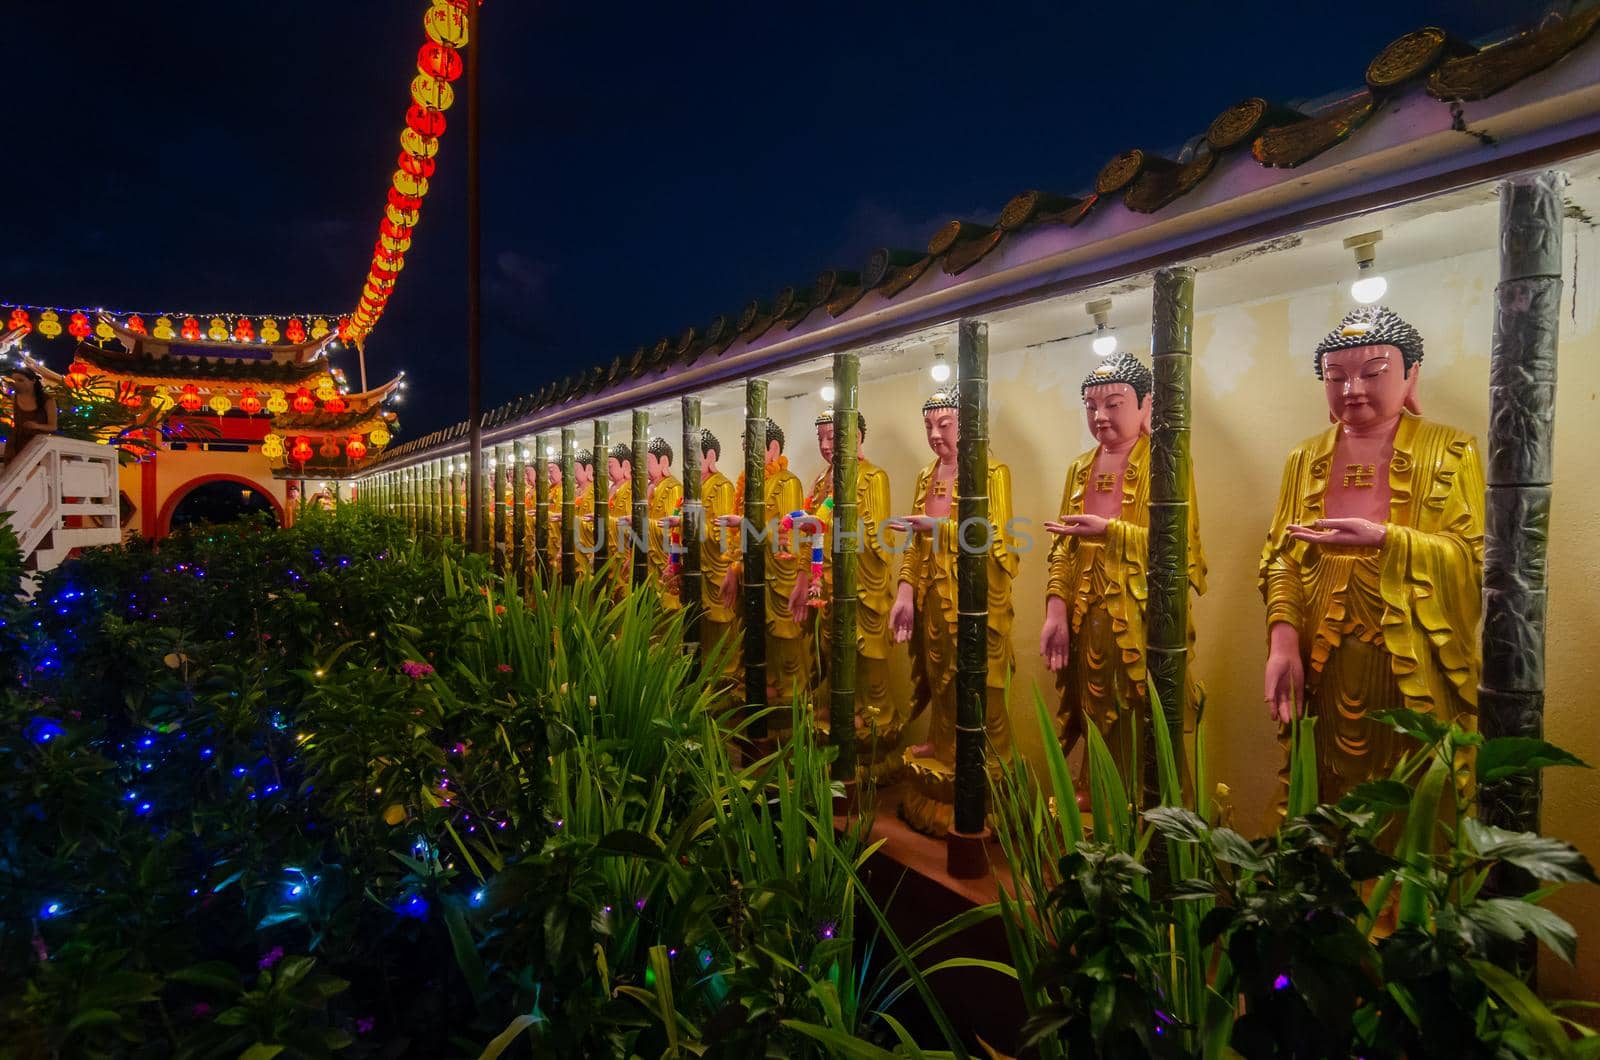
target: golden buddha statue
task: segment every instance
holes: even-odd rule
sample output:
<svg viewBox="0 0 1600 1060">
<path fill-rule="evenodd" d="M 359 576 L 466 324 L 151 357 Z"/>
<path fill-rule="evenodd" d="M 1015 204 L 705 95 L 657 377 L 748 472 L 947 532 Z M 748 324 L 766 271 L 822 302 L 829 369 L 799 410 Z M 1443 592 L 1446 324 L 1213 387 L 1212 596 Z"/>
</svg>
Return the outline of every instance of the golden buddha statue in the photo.
<svg viewBox="0 0 1600 1060">
<path fill-rule="evenodd" d="M 581 449 L 574 456 L 574 483 L 576 530 L 564 532 L 575 533 L 574 544 L 576 570 L 581 578 L 592 572 L 597 548 L 594 517 L 594 455 L 590 449 Z M 559 527 L 562 511 L 558 506 L 553 513 L 552 522 Z"/>
<path fill-rule="evenodd" d="M 1056 538 L 1050 548 L 1045 620 L 1040 634 L 1040 651 L 1058 681 L 1063 752 L 1069 754 L 1092 722 L 1104 738 L 1125 785 L 1137 784 L 1142 775 L 1132 734 L 1150 720 L 1146 651 L 1146 614 L 1149 541 L 1151 370 L 1124 352 L 1103 360 L 1086 376 L 1080 388 L 1090 431 L 1099 444 L 1078 456 L 1068 468 L 1058 519 L 1043 524 Z M 1188 553 L 1190 586 L 1197 594 L 1205 591 L 1205 569 L 1191 479 Z M 1191 679 L 1184 708 L 1185 728 L 1192 729 L 1199 695 Z M 1081 799 L 1089 790 L 1088 755 L 1084 756 L 1077 787 Z M 1192 650 L 1194 631 L 1191 614 L 1189 637 Z"/>
<path fill-rule="evenodd" d="M 888 660 L 893 642 L 887 618 L 893 603 L 897 571 L 881 531 L 891 514 L 889 475 L 863 455 L 867 423 L 858 412 L 857 501 L 858 518 L 855 703 L 855 726 L 859 755 L 882 782 L 888 774 L 882 766 L 896 748 L 909 710 L 896 710 L 890 691 Z M 821 535 L 821 570 L 803 561 L 789 603 L 796 622 L 810 622 L 812 613 L 823 614 L 832 598 L 833 550 L 833 505 L 834 409 L 826 408 L 815 419 L 819 453 L 825 463 L 805 499 L 804 508 L 811 523 L 807 535 Z M 828 691 L 832 651 L 831 624 L 825 619 L 819 623 L 820 664 L 817 701 L 814 712 L 820 731 L 829 730 Z"/>
<path fill-rule="evenodd" d="M 1297 710 L 1314 716 L 1320 798 L 1332 802 L 1365 780 L 1384 777 L 1414 742 L 1371 716 L 1398 707 L 1432 714 L 1444 721 L 1476 727 L 1485 482 L 1474 439 L 1468 433 L 1419 418 L 1416 395 L 1424 344 L 1419 332 L 1386 307 L 1366 306 L 1353 311 L 1316 347 L 1313 362 L 1335 424 L 1291 451 L 1260 565 L 1260 585 L 1267 607 L 1269 650 L 1263 689 L 1270 719 L 1284 727 Z"/>
<path fill-rule="evenodd" d="M 545 561 L 546 585 L 559 583 L 561 566 L 561 542 L 560 515 L 562 503 L 562 474 L 560 461 L 547 459 L 546 495 L 548 519 L 545 538 L 542 542 L 536 540 L 536 514 L 535 503 L 537 480 L 534 466 L 530 464 L 523 469 L 528 498 L 525 508 L 525 518 L 527 522 L 528 563 L 531 568 L 536 566 L 541 551 Z"/>
<path fill-rule="evenodd" d="M 788 467 L 787 457 L 783 455 L 785 436 L 777 424 L 768 419 L 766 428 L 765 475 L 763 498 L 763 526 L 742 528 L 747 543 L 754 544 L 764 538 L 765 546 L 767 697 L 769 703 L 786 703 L 796 691 L 809 697 L 811 686 L 811 644 L 806 627 L 795 621 L 788 604 L 802 560 L 799 555 L 786 549 L 778 531 L 783 518 L 801 509 L 804 496 L 800 480 Z M 730 608 L 736 606 L 743 567 L 742 560 L 731 565 L 722 583 L 723 603 Z M 741 472 L 734 502 L 741 513 L 746 480 Z M 774 717 L 773 724 L 787 724 L 783 719 Z M 741 518 L 736 515 L 733 522 L 738 526 Z"/>
<path fill-rule="evenodd" d="M 629 586 L 631 570 L 631 554 L 627 554 L 627 545 L 619 531 L 619 521 L 631 518 L 632 494 L 632 470 L 633 454 L 630 446 L 620 442 L 612 445 L 607 452 L 608 493 L 604 517 L 606 552 L 615 591 L 619 594 L 626 592 Z"/>
<path fill-rule="evenodd" d="M 667 576 L 672 563 L 668 551 L 670 531 L 666 523 L 668 517 L 678 515 L 683 496 L 682 484 L 672 475 L 674 450 L 664 437 L 650 438 L 647 447 L 649 534 L 649 581 L 661 594 L 664 605 L 670 610 L 677 610 L 681 605 L 676 591 L 669 591 Z"/>
<path fill-rule="evenodd" d="M 926 710 L 931 714 L 926 741 L 903 752 L 911 779 L 900 806 L 901 815 L 914 829 L 941 836 L 952 826 L 956 711 L 957 571 L 959 507 L 957 489 L 958 412 L 955 390 L 937 390 L 923 405 L 924 426 L 935 460 L 918 474 L 911 515 L 890 520 L 890 528 L 914 533 L 900 564 L 896 597 L 888 618 L 896 642 L 909 642 L 912 667 L 912 719 Z M 1012 626 L 1012 583 L 1020 564 L 1012 532 L 1012 493 L 1009 467 L 990 458 L 986 471 L 989 501 L 986 732 L 991 763 L 1010 754 L 1011 738 L 1004 691 L 1013 667 Z"/>
</svg>

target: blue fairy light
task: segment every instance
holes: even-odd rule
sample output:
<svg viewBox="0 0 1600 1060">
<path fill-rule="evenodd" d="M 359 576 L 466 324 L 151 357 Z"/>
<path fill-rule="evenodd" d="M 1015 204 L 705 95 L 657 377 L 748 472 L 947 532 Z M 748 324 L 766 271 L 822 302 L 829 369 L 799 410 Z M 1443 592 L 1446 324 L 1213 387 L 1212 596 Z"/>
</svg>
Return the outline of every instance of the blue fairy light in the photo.
<svg viewBox="0 0 1600 1060">
<path fill-rule="evenodd" d="M 58 901 L 49 901 L 42 906 L 40 912 L 41 917 L 46 919 L 53 918 L 63 913 L 65 907 Z"/>
<path fill-rule="evenodd" d="M 482 887 L 473 892 L 470 898 L 471 904 L 475 906 L 481 905 L 485 897 L 485 891 Z"/>
<path fill-rule="evenodd" d="M 429 911 L 429 904 L 425 898 L 418 894 L 412 894 L 403 901 L 397 910 L 400 915 L 416 919 L 425 919 Z"/>
<path fill-rule="evenodd" d="M 34 717 L 25 728 L 25 737 L 34 743 L 41 744 L 49 743 L 65 735 L 65 729 L 60 723 L 52 719 L 43 717 Z"/>
</svg>

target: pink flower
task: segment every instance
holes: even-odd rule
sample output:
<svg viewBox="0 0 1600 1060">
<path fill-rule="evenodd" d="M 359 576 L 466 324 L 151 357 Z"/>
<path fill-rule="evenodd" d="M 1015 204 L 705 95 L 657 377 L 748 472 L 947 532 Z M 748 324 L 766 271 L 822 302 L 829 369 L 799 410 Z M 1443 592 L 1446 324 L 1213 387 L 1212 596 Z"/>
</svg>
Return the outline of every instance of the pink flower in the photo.
<svg viewBox="0 0 1600 1060">
<path fill-rule="evenodd" d="M 510 665 L 502 663 L 497 666 L 497 670 L 502 673 L 510 673 L 514 670 Z"/>
<path fill-rule="evenodd" d="M 191 1017 L 197 1019 L 203 1018 L 209 1015 L 212 1010 L 209 1004 L 203 1002 L 199 1002 L 190 1007 L 190 1013 Z"/>
<path fill-rule="evenodd" d="M 436 673 L 435 669 L 431 664 L 409 660 L 401 663 L 401 670 L 408 677 L 419 680 L 424 677 Z"/>
<path fill-rule="evenodd" d="M 284 957 L 284 952 L 282 946 L 275 946 L 258 961 L 258 968 L 262 970 L 270 969 Z"/>
</svg>

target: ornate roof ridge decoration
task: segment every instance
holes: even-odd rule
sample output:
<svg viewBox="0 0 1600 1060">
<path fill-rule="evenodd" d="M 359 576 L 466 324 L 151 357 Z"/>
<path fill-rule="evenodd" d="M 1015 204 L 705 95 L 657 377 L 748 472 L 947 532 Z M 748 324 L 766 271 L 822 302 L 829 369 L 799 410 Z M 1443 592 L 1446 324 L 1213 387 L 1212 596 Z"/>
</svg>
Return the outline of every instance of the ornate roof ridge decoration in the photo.
<svg viewBox="0 0 1600 1060">
<path fill-rule="evenodd" d="M 183 355 L 156 355 L 146 352 L 137 353 L 80 343 L 73 356 L 107 372 L 166 382 L 177 380 L 191 380 L 197 383 L 213 383 L 226 380 L 236 380 L 267 385 L 293 385 L 307 381 L 328 370 L 325 362 L 297 363 L 292 361 L 256 360 L 247 358 L 191 357 Z"/>
<path fill-rule="evenodd" d="M 271 416 L 272 430 L 279 433 L 363 433 L 380 424 L 387 426 L 397 420 L 392 412 L 369 408 L 336 414 L 318 411 L 309 414 L 285 413 Z M 255 418 L 262 418 L 259 413 Z"/>
<path fill-rule="evenodd" d="M 1010 199 L 993 226 L 958 220 L 940 226 L 923 252 L 882 247 L 856 272 L 835 268 L 821 272 L 810 287 L 785 288 L 770 306 L 756 299 L 740 313 L 715 316 L 702 331 L 685 330 L 666 360 L 657 359 L 661 342 L 635 350 L 619 378 L 636 379 L 644 372 L 720 356 L 735 344 L 754 345 L 780 320 L 789 331 L 820 307 L 835 319 L 853 310 L 871 291 L 890 301 L 915 284 L 938 258 L 946 275 L 959 275 L 1011 237 L 1045 226 L 1074 226 L 1118 201 L 1130 212 L 1158 213 L 1206 182 L 1224 158 L 1248 152 L 1260 165 L 1282 169 L 1302 165 L 1349 139 L 1377 112 L 1379 103 L 1424 85 L 1427 96 L 1450 103 L 1484 99 L 1551 65 L 1583 43 L 1600 25 L 1600 6 L 1573 15 L 1548 17 L 1537 27 L 1478 50 L 1434 26 L 1426 26 L 1395 39 L 1367 64 L 1360 88 L 1310 113 L 1260 97 L 1248 97 L 1223 110 L 1172 160 L 1136 148 L 1113 157 L 1100 170 L 1093 190 L 1080 196 L 1032 189 Z M 614 381 L 615 374 L 598 368 L 573 372 L 533 392 L 529 415 L 597 394 Z M 458 437 L 446 431 L 444 437 L 418 439 L 385 451 L 384 459 L 394 459 Z"/>
<path fill-rule="evenodd" d="M 172 346 L 219 350 L 217 354 L 206 354 L 208 358 L 260 363 L 261 357 L 238 352 L 242 350 L 267 351 L 274 363 L 291 363 L 299 365 L 309 365 L 325 356 L 328 346 L 337 338 L 332 332 L 320 338 L 297 343 L 241 342 L 235 339 L 217 340 L 208 337 L 160 339 L 131 330 L 107 313 L 100 313 L 99 320 L 113 332 L 116 339 L 129 353 L 143 353 L 160 358 L 168 357 Z"/>
</svg>

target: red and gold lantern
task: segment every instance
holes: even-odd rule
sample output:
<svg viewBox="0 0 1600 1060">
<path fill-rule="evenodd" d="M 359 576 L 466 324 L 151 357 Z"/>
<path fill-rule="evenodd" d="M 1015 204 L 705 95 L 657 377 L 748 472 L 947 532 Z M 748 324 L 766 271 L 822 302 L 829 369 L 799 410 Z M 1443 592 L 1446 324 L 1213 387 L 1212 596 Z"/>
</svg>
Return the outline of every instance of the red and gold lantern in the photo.
<svg viewBox="0 0 1600 1060">
<path fill-rule="evenodd" d="M 336 439 L 330 435 L 323 437 L 322 443 L 318 449 L 318 454 L 326 459 L 336 459 L 340 454 L 340 446 Z"/>
<path fill-rule="evenodd" d="M 296 413 L 307 414 L 315 409 L 315 401 L 310 391 L 305 386 L 297 389 L 291 403 L 291 407 Z"/>
<path fill-rule="evenodd" d="M 285 335 L 288 342 L 292 344 L 300 344 L 306 340 L 306 330 L 302 321 L 297 318 L 290 318 L 286 326 Z"/>
<path fill-rule="evenodd" d="M 198 392 L 197 386 L 193 384 L 185 384 L 181 389 L 178 403 L 185 411 L 194 412 L 202 406 L 202 400 Z"/>
<path fill-rule="evenodd" d="M 248 387 L 243 389 L 237 406 L 248 415 L 254 415 L 262 411 L 262 402 L 254 389 Z"/>
<path fill-rule="evenodd" d="M 191 341 L 196 341 L 200 339 L 202 334 L 197 319 L 193 317 L 186 317 L 181 330 L 181 337 L 186 340 Z"/>
<path fill-rule="evenodd" d="M 333 414 L 339 414 L 345 412 L 347 407 L 346 403 L 341 395 L 336 392 L 323 402 L 323 411 Z"/>
<path fill-rule="evenodd" d="M 429 107 L 414 103 L 407 110 L 405 121 L 407 126 L 413 131 L 424 137 L 438 137 L 444 133 L 448 124 L 443 111 L 436 107 Z"/>
<path fill-rule="evenodd" d="M 359 461 L 367 455 L 367 445 L 359 435 L 353 435 L 347 441 L 345 447 L 346 454 L 352 461 Z"/>
<path fill-rule="evenodd" d="M 9 317 L 8 330 L 12 330 L 20 328 L 26 328 L 31 330 L 31 323 L 28 312 L 24 309 L 19 307 L 12 309 Z"/>
<path fill-rule="evenodd" d="M 254 327 L 248 318 L 241 317 L 236 321 L 232 337 L 237 341 L 254 341 L 255 337 Z"/>
<path fill-rule="evenodd" d="M 129 315 L 126 324 L 127 330 L 135 334 L 142 335 L 147 335 L 146 325 L 141 316 L 137 314 Z"/>
<path fill-rule="evenodd" d="M 73 312 L 71 316 L 67 330 L 69 335 L 81 341 L 91 333 L 91 327 L 85 314 L 81 312 Z"/>
<path fill-rule="evenodd" d="M 76 390 L 86 385 L 93 370 L 91 365 L 80 359 L 75 359 L 70 366 L 64 378 L 70 388 Z"/>
<path fill-rule="evenodd" d="M 139 408 L 143 403 L 143 399 L 137 384 L 132 381 L 126 380 L 118 383 L 118 401 L 123 405 L 129 408 Z"/>
<path fill-rule="evenodd" d="M 309 439 L 303 436 L 295 438 L 293 445 L 290 451 L 292 459 L 297 463 L 303 464 L 310 460 L 313 454 L 313 449 Z"/>
<path fill-rule="evenodd" d="M 423 44 L 418 54 L 417 64 L 419 71 L 446 81 L 456 81 L 463 72 L 463 64 L 459 51 L 450 45 L 431 40 Z"/>
</svg>

